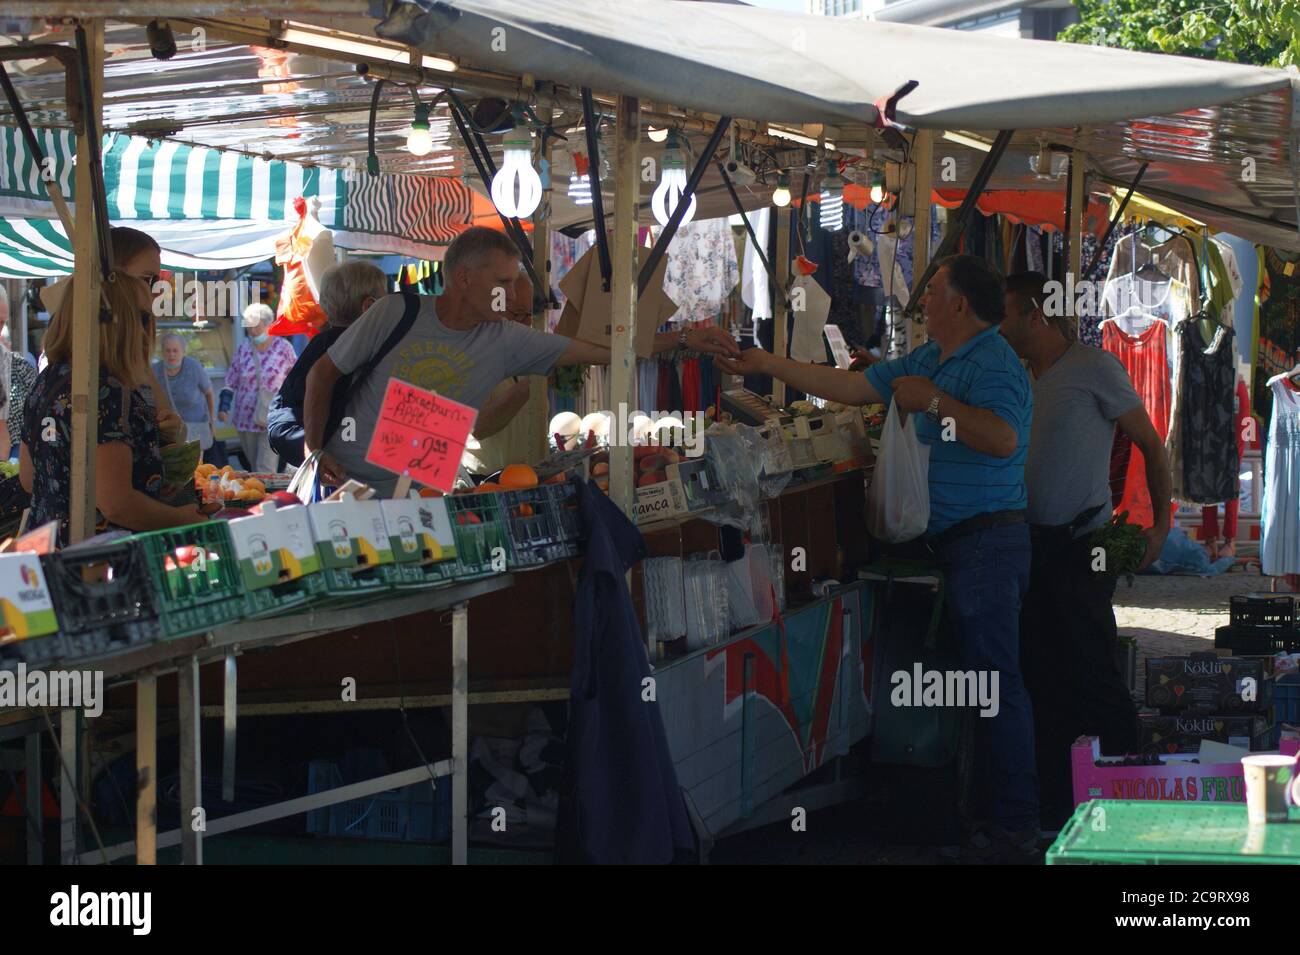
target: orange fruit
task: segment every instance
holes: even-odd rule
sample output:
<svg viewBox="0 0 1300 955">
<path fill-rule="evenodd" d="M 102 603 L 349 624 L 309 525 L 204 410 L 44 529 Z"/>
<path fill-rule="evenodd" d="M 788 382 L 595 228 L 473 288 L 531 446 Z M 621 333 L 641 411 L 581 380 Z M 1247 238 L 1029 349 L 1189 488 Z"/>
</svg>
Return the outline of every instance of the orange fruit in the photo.
<svg viewBox="0 0 1300 955">
<path fill-rule="evenodd" d="M 500 486 L 506 489 L 513 490 L 532 488 L 538 485 L 538 477 L 534 469 L 527 465 L 513 464 L 504 468 L 499 479 Z"/>
<path fill-rule="evenodd" d="M 494 482 L 483 482 L 472 489 L 472 493 L 494 493 L 505 489 L 502 485 Z"/>
<path fill-rule="evenodd" d="M 518 516 L 523 517 L 528 517 L 533 516 L 535 512 L 533 507 L 529 504 L 525 503 L 521 503 L 517 508 Z"/>
</svg>

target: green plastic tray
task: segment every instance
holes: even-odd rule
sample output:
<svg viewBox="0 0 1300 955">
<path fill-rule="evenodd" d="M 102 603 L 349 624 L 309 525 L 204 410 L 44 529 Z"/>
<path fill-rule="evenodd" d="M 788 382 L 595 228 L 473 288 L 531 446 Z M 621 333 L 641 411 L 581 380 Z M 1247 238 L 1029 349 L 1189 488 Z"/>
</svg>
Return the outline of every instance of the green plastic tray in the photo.
<svg viewBox="0 0 1300 955">
<path fill-rule="evenodd" d="M 1291 809 L 1291 822 L 1249 827 L 1245 804 L 1192 803 L 1161 801 L 1092 800 L 1079 806 L 1046 854 L 1047 865 L 1088 864 L 1300 864 L 1300 811 Z"/>
</svg>

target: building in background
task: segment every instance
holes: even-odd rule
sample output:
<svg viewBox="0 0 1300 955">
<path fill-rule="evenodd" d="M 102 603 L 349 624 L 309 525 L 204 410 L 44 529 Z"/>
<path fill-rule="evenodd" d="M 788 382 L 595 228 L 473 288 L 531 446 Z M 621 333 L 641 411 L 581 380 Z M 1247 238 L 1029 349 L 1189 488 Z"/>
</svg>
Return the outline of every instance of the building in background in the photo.
<svg viewBox="0 0 1300 955">
<path fill-rule="evenodd" d="M 807 12 L 816 15 L 852 17 L 890 22 L 988 32 L 998 35 L 1038 39 L 1054 40 L 1061 30 L 1080 19 L 1070 0 L 807 0 Z"/>
</svg>

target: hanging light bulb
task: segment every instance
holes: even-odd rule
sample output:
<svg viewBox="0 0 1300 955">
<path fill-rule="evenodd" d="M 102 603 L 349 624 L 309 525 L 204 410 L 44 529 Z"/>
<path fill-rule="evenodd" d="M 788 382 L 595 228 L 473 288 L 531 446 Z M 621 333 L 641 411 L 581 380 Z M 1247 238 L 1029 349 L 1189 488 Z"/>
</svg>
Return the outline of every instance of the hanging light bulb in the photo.
<svg viewBox="0 0 1300 955">
<path fill-rule="evenodd" d="M 517 128 L 503 139 L 504 157 L 502 166 L 493 179 L 491 187 L 491 197 L 497 209 L 508 218 L 527 218 L 537 209 L 541 201 L 542 189 L 541 179 L 531 164 L 531 151 L 532 135 L 525 129 Z"/>
<path fill-rule="evenodd" d="M 651 205 L 653 213 L 660 226 L 666 226 L 685 193 L 687 185 L 687 178 L 684 159 L 675 137 L 670 135 L 668 139 L 668 145 L 661 157 L 662 174 L 660 183 L 652 195 Z M 692 220 L 696 207 L 695 195 L 691 195 L 688 207 L 681 219 L 681 225 L 685 225 Z"/>
<path fill-rule="evenodd" d="M 434 148 L 430 131 L 429 114 L 428 108 L 421 104 L 416 104 L 415 113 L 407 138 L 407 149 L 413 156 L 425 156 Z"/>
<path fill-rule="evenodd" d="M 882 202 L 884 198 L 883 180 L 879 172 L 873 172 L 872 176 L 869 196 L 872 203 L 878 204 Z"/>
<path fill-rule="evenodd" d="M 647 126 L 646 132 L 649 139 L 654 142 L 658 143 L 662 143 L 668 138 L 669 132 L 667 128 L 663 128 L 651 126 Z"/>
<path fill-rule="evenodd" d="M 820 197 L 820 226 L 827 231 L 840 231 L 843 226 L 843 192 L 844 180 L 840 177 L 836 160 L 827 160 L 827 173 L 823 179 Z"/>
<path fill-rule="evenodd" d="M 777 185 L 772 194 L 772 201 L 775 206 L 783 208 L 788 206 L 791 201 L 790 184 L 789 175 L 783 172 L 779 175 Z"/>
<path fill-rule="evenodd" d="M 592 204 L 592 189 L 588 158 L 584 154 L 575 152 L 573 156 L 575 171 L 569 175 L 568 197 L 575 205 L 584 206 Z"/>
</svg>

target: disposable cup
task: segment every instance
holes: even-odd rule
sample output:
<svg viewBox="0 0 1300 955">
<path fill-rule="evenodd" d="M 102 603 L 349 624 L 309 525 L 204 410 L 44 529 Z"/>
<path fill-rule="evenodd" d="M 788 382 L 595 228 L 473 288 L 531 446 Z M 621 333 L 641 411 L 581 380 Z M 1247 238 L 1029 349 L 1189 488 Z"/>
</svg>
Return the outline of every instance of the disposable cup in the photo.
<svg viewBox="0 0 1300 955">
<path fill-rule="evenodd" d="M 1288 817 L 1288 792 L 1292 787 L 1296 761 L 1294 757 L 1271 754 L 1259 754 L 1245 757 L 1241 759 L 1245 779 L 1248 820 L 1251 825 L 1286 822 Z"/>
</svg>

